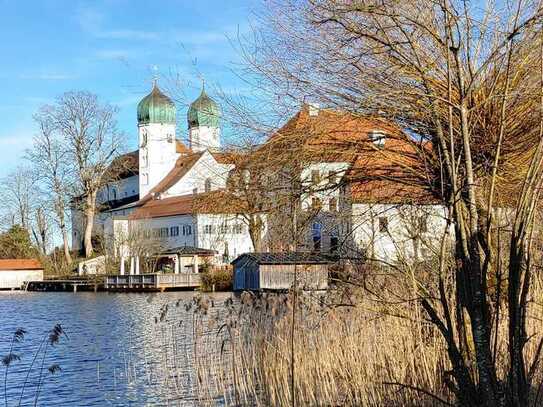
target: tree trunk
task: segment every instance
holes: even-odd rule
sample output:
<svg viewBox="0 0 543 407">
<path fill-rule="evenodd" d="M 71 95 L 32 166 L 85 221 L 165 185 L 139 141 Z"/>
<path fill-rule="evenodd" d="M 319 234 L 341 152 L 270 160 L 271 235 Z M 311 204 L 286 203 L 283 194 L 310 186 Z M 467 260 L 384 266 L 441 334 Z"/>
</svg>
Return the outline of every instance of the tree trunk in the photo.
<svg viewBox="0 0 543 407">
<path fill-rule="evenodd" d="M 69 265 L 73 262 L 71 257 L 69 244 L 67 231 L 64 223 L 62 223 L 60 227 L 61 229 L 63 240 L 63 245 L 65 260 L 67 265 Z"/>
<path fill-rule="evenodd" d="M 86 258 L 90 258 L 93 254 L 92 235 L 94 223 L 95 212 L 95 208 L 96 192 L 89 192 L 85 199 L 85 206 L 84 211 L 86 222 L 85 226 L 84 239 L 84 249 Z"/>
<path fill-rule="evenodd" d="M 253 244 L 254 252 L 261 252 L 262 237 L 261 235 L 263 223 L 260 215 L 254 215 L 249 217 L 249 233 Z"/>
</svg>

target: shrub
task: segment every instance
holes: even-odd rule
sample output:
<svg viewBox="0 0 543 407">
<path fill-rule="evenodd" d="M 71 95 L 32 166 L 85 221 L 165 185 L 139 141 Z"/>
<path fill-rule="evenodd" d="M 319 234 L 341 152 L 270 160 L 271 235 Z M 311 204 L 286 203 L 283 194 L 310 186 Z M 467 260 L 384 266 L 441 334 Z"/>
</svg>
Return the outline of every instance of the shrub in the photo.
<svg viewBox="0 0 543 407">
<path fill-rule="evenodd" d="M 233 273 L 232 268 L 216 269 L 218 268 L 209 267 L 201 273 L 201 291 L 228 291 L 232 290 L 233 284 Z"/>
</svg>

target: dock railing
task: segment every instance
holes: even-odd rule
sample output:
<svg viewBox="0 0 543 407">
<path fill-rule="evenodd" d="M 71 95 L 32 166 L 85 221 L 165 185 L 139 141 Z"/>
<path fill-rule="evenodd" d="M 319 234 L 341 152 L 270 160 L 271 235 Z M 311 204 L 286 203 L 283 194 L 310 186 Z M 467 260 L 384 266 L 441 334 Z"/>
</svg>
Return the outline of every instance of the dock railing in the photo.
<svg viewBox="0 0 543 407">
<path fill-rule="evenodd" d="M 155 289 L 178 288 L 192 288 L 200 286 L 200 275 L 197 273 L 180 273 L 178 274 L 150 274 L 128 275 L 110 275 L 106 276 L 105 287 L 107 289 L 127 289 L 138 288 Z"/>
</svg>

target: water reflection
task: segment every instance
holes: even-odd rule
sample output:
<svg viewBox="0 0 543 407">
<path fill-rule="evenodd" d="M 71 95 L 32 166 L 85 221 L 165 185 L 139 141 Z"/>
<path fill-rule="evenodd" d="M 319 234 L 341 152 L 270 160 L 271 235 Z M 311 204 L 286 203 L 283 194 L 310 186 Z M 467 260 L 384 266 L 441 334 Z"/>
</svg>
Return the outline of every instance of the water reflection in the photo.
<svg viewBox="0 0 543 407">
<path fill-rule="evenodd" d="M 201 319 L 220 320 L 226 311 L 223 303 L 232 295 L 223 292 L 208 296 L 208 315 L 194 314 L 191 303 L 195 292 L 177 292 L 154 294 L 56 293 L 0 292 L 0 357 L 8 354 L 13 333 L 19 326 L 28 330 L 23 342 L 15 345 L 15 352 L 22 357 L 10 367 L 7 384 L 8 402 L 16 406 L 33 355 L 44 335 L 58 322 L 63 326 L 69 337 L 47 351 L 45 367 L 57 362 L 63 370 L 53 375 L 45 371 L 39 398 L 39 406 L 139 406 L 154 405 L 186 406 L 199 405 L 195 400 L 196 376 L 194 366 L 194 331 L 213 337 L 218 324 L 207 323 Z M 33 405 L 36 387 L 39 379 L 39 369 L 35 368 L 30 374 L 21 405 Z"/>
</svg>

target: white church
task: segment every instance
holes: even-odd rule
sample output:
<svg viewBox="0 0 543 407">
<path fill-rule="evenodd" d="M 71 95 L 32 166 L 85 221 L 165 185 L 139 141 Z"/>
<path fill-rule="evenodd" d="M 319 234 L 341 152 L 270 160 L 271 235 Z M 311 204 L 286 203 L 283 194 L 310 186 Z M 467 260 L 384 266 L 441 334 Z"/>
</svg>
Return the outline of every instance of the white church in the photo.
<svg viewBox="0 0 543 407">
<path fill-rule="evenodd" d="M 211 195 L 226 190 L 228 176 L 235 167 L 221 148 L 221 108 L 202 88 L 200 96 L 190 105 L 187 114 L 189 144 L 185 145 L 176 138 L 176 107 L 173 101 L 163 93 L 155 83 L 151 92 L 140 101 L 137 108 L 138 150 L 119 157 L 128 164 L 119 176 L 100 191 L 97 199 L 101 209 L 96 221 L 93 234 L 98 241 L 114 250 L 121 260 L 121 272 L 138 274 L 145 243 L 141 241 L 155 241 L 162 257 L 168 260 L 172 273 L 197 272 L 205 264 L 227 264 L 241 254 L 254 251 L 248 227 L 241 214 L 211 207 L 195 210 L 194 201 L 203 194 Z M 415 190 L 407 190 L 412 196 L 408 203 L 399 199 L 406 191 L 395 191 L 391 184 L 345 185 L 341 188 L 326 188 L 327 183 L 337 183 L 358 167 L 370 166 L 363 160 L 345 160 L 325 155 L 302 170 L 299 177 L 315 185 L 315 194 L 306 194 L 301 204 L 302 209 L 310 209 L 318 205 L 319 213 L 307 228 L 307 250 L 334 253 L 341 244 L 367 257 L 389 261 L 410 257 L 429 257 L 437 250 L 425 237 L 441 233 L 445 224 L 445 214 L 442 207 Z M 284 127 L 305 125 L 322 129 L 320 137 L 327 137 L 326 128 L 342 128 L 342 137 L 360 137 L 373 141 L 373 149 L 368 155 L 370 162 L 387 158 L 388 150 L 392 151 L 405 144 L 388 137 L 386 127 L 377 122 L 314 106 L 304 106 Z M 72 209 L 72 249 L 81 251 L 84 232 L 81 211 Z M 275 219 L 264 216 L 263 239 L 270 234 Z M 264 246 L 267 251 L 278 246 L 268 242 Z M 418 226 L 413 232 L 413 218 Z M 289 250 L 287 242 L 281 249 Z"/>
</svg>

